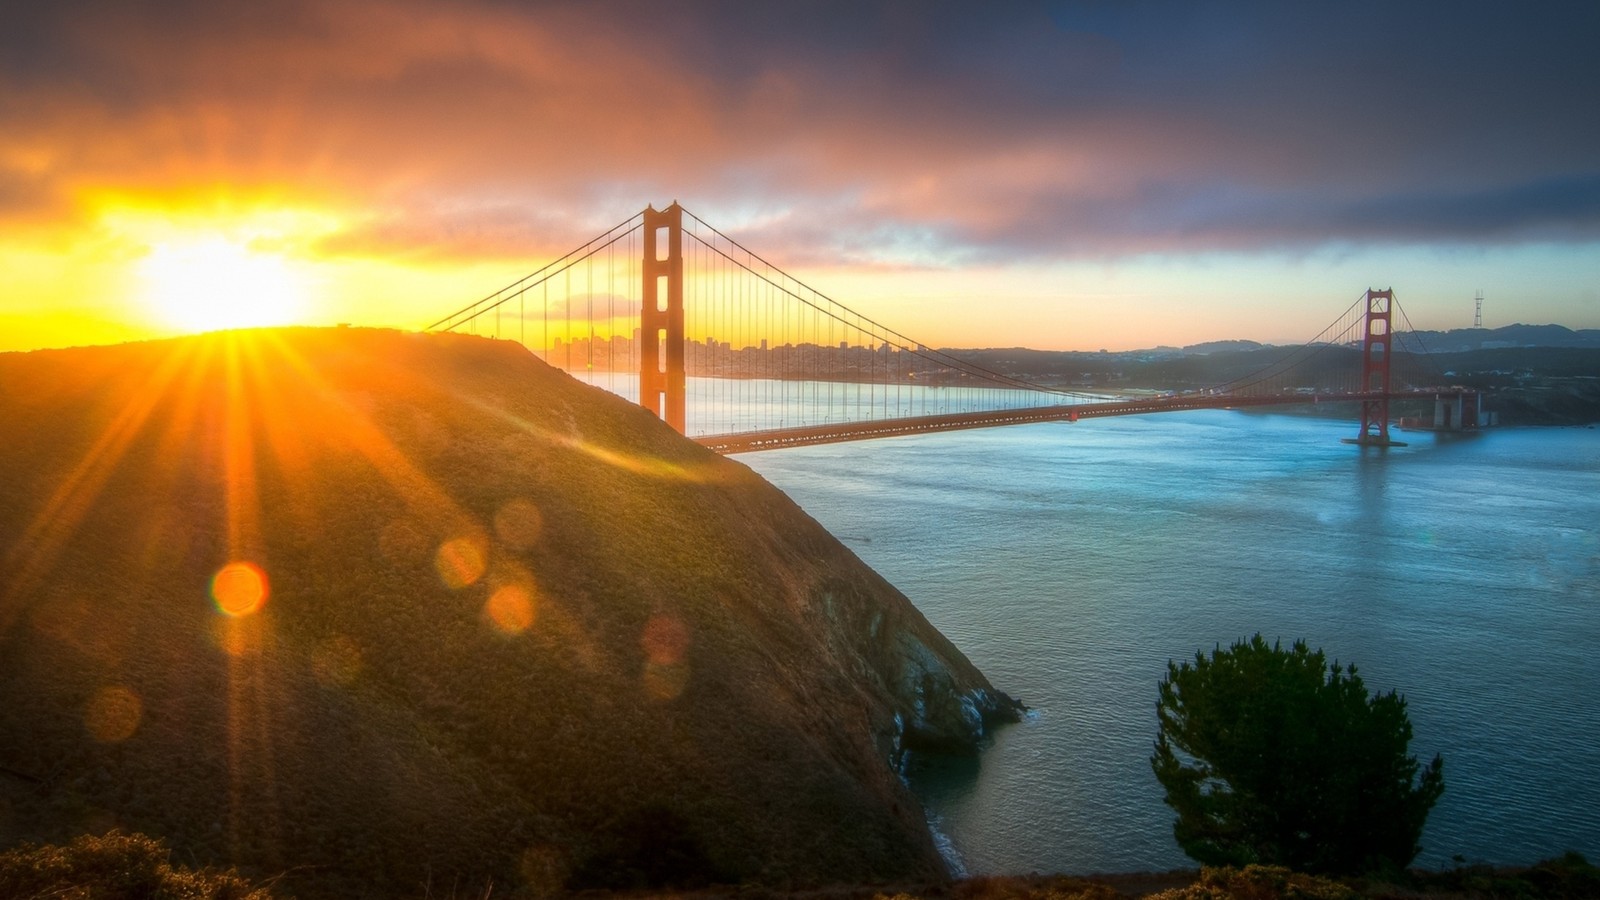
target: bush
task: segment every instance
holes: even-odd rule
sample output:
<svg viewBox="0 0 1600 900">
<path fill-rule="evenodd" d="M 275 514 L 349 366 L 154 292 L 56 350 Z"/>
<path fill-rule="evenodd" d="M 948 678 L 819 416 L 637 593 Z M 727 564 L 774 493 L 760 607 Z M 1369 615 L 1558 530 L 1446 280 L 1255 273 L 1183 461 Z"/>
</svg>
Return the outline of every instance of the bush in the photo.
<svg viewBox="0 0 1600 900">
<path fill-rule="evenodd" d="M 80 836 L 66 846 L 24 844 L 0 854 L 0 898 L 63 898 L 67 900 L 272 900 L 268 890 L 254 888 L 233 873 L 171 867 L 165 845 L 142 834 L 125 834 L 115 831 L 102 836 Z"/>
<path fill-rule="evenodd" d="M 1560 857 L 1548 859 L 1526 868 L 1497 868 L 1485 865 L 1462 866 L 1442 872 L 1411 872 L 1405 882 L 1410 894 L 1470 897 L 1515 898 L 1519 900 L 1592 900 L 1600 895 L 1600 869 L 1591 864 L 1580 853 L 1569 851 Z"/>
<path fill-rule="evenodd" d="M 1442 762 L 1438 756 L 1425 769 L 1407 751 L 1412 734 L 1404 699 L 1393 692 L 1369 696 L 1354 667 L 1328 666 L 1324 654 L 1297 642 L 1288 651 L 1257 636 L 1182 664 L 1170 663 L 1158 703 L 1159 730 L 1151 765 L 1177 815 L 1173 833 L 1184 852 L 1202 864 L 1223 866 L 1278 865 L 1309 872 L 1350 873 L 1403 868 L 1417 855 L 1424 821 L 1443 789 Z"/>
<path fill-rule="evenodd" d="M 1242 869 L 1226 868 L 1205 868 L 1196 882 L 1186 887 L 1169 890 L 1151 896 L 1146 900 L 1356 900 L 1358 893 L 1350 887 L 1320 877 L 1296 873 L 1281 867 L 1251 865 Z"/>
</svg>

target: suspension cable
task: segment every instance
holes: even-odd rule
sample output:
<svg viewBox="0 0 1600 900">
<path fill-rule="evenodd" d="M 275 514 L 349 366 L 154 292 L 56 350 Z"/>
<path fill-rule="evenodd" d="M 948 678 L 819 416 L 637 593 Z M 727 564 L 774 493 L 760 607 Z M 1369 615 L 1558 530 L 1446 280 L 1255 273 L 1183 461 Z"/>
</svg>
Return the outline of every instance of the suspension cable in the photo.
<svg viewBox="0 0 1600 900">
<path fill-rule="evenodd" d="M 427 327 L 428 331 L 442 330 L 450 331 L 488 311 L 496 308 L 518 294 L 531 288 L 591 257 L 596 253 L 609 247 L 641 226 L 644 214 L 640 212 L 526 276 L 438 320 Z"/>
<path fill-rule="evenodd" d="M 927 348 L 923 344 L 860 313 L 826 295 L 774 265 L 685 210 L 686 214 L 755 260 L 829 304 L 879 329 L 881 336 L 894 338 L 902 351 L 923 357 L 944 367 L 958 370 L 982 379 L 1003 384 L 1016 389 L 1084 399 L 1099 399 L 1091 395 L 1042 385 L 994 371 L 935 349 Z M 691 237 L 736 266 L 824 316 L 868 334 L 873 332 L 849 324 L 843 316 L 812 301 L 747 264 L 695 234 L 690 233 Z"/>
<path fill-rule="evenodd" d="M 1356 300 L 1317 335 L 1293 350 L 1286 356 L 1265 365 L 1250 373 L 1212 387 L 1213 391 L 1226 393 L 1242 391 L 1303 363 L 1337 345 L 1326 339 L 1366 297 L 1365 291 Z M 1343 337 L 1352 325 L 1346 323 L 1338 336 Z"/>
</svg>

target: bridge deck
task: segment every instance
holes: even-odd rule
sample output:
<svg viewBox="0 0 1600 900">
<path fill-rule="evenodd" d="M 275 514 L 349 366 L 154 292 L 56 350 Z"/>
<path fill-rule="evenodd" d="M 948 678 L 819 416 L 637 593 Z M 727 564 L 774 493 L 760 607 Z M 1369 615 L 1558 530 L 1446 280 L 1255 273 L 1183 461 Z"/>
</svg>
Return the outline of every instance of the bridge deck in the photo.
<svg viewBox="0 0 1600 900">
<path fill-rule="evenodd" d="M 1191 394 L 987 412 L 964 413 L 853 422 L 698 437 L 696 442 L 722 455 L 765 450 L 927 433 L 1051 421 L 1076 421 L 1080 419 L 1190 410 L 1300 404 L 1356 402 L 1383 399 L 1394 400 L 1432 398 L 1450 392 L 1432 390 L 1383 393 L 1339 393 L 1245 396 Z"/>
</svg>

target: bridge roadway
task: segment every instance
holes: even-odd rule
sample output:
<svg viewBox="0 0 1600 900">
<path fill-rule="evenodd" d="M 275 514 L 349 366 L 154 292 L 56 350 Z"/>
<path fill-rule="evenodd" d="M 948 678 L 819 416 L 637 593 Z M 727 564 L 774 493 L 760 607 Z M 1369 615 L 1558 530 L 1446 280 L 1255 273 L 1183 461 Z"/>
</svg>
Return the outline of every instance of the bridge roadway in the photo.
<svg viewBox="0 0 1600 900">
<path fill-rule="evenodd" d="M 1339 403 L 1379 400 L 1433 399 L 1452 390 L 1418 390 L 1388 393 L 1347 393 L 1291 394 L 1252 396 L 1217 394 L 1184 394 L 1095 403 L 1062 405 L 1002 411 L 962 413 L 852 422 L 698 437 L 697 442 L 721 455 L 906 435 L 1052 421 L 1076 421 L 1080 419 L 1189 410 L 1299 404 Z"/>
</svg>

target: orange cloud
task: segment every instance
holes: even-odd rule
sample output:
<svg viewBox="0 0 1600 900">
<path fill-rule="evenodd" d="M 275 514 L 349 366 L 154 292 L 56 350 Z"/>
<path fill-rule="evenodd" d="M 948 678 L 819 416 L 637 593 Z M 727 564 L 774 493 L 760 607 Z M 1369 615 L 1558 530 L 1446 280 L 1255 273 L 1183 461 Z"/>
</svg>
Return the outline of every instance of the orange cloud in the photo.
<svg viewBox="0 0 1600 900">
<path fill-rule="evenodd" d="M 1600 90 L 1600 65 L 1569 12 L 1461 13 L 1441 41 L 1434 15 L 1358 0 L 1332 12 L 1150 10 L 1116 5 L 775 4 L 618 2 L 525 4 L 367 0 L 249 4 L 94 0 L 28 6 L 8 18 L 0 44 L 0 262 L 17 275 L 1 319 L 67 312 L 105 322 L 101 334 L 134 327 L 93 300 L 118 290 L 128 265 L 153 249 L 147 229 L 122 227 L 131 208 L 184 228 L 236 230 L 264 215 L 293 214 L 319 223 L 250 238 L 253 248 L 320 265 L 329 296 L 322 317 L 416 325 L 557 255 L 646 205 L 677 200 L 787 267 L 875 273 L 1233 253 L 1292 255 L 1339 246 L 1515 245 L 1538 239 L 1580 249 L 1600 238 L 1600 180 L 1593 157 L 1595 117 L 1573 114 L 1568 98 Z"/>
</svg>

